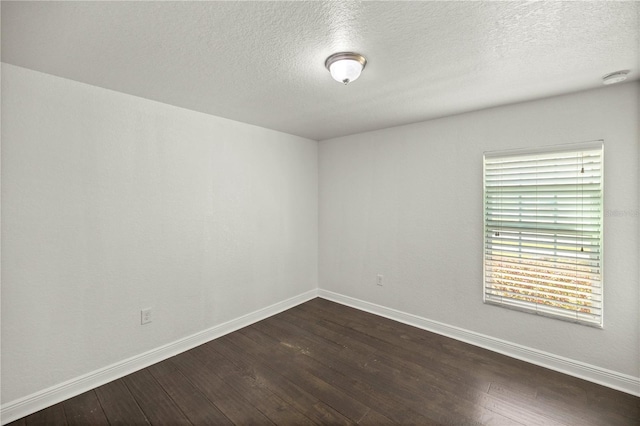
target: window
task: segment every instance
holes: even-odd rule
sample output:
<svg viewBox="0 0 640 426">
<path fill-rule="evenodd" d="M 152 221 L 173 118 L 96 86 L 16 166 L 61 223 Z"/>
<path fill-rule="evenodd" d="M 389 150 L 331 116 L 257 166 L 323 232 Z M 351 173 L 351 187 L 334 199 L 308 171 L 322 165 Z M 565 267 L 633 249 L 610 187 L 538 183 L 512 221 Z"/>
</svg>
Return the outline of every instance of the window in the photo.
<svg viewBox="0 0 640 426">
<path fill-rule="evenodd" d="M 484 153 L 484 302 L 595 326 L 602 327 L 603 307 L 602 275 L 603 209 L 603 141 L 566 145 L 531 151 L 509 151 Z"/>
</svg>

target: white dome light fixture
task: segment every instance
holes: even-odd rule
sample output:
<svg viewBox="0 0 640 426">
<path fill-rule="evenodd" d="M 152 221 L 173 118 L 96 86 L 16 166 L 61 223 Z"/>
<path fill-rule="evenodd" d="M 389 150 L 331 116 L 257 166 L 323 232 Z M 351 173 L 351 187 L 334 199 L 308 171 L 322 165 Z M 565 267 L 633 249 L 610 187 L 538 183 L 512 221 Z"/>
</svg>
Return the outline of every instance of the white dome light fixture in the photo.
<svg viewBox="0 0 640 426">
<path fill-rule="evenodd" d="M 618 83 L 623 81 L 627 79 L 627 75 L 631 71 L 627 70 L 620 70 L 622 71 L 618 71 L 605 75 L 603 78 L 603 83 L 604 85 L 608 85 Z"/>
<path fill-rule="evenodd" d="M 325 62 L 325 66 L 330 72 L 332 77 L 337 81 L 346 85 L 359 77 L 367 62 L 366 58 L 358 53 L 350 52 L 339 52 L 328 57 Z"/>
</svg>

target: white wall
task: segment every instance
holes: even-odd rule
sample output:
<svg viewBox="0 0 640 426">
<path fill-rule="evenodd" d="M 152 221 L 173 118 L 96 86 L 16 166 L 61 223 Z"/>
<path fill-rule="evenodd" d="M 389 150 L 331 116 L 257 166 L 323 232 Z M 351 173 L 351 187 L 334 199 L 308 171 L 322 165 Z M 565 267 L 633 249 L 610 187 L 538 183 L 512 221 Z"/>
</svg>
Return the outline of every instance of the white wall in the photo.
<svg viewBox="0 0 640 426">
<path fill-rule="evenodd" d="M 317 289 L 317 142 L 202 114 L 8 65 L 2 64 L 2 403 L 9 402 L 310 290 Z M 153 307 L 153 323 L 140 326 L 140 308 Z"/>
<path fill-rule="evenodd" d="M 322 141 L 319 148 L 320 212 L 319 284 L 322 289 L 450 325 L 637 378 L 640 374 L 638 207 L 639 86 L 638 82 L 574 94 L 496 108 L 405 126 Z M 603 330 L 482 304 L 483 219 L 482 210 L 482 153 L 488 151 L 595 140 L 605 139 L 605 223 L 604 294 L 605 312 Z M 384 287 L 376 286 L 377 273 L 384 275 Z"/>
</svg>

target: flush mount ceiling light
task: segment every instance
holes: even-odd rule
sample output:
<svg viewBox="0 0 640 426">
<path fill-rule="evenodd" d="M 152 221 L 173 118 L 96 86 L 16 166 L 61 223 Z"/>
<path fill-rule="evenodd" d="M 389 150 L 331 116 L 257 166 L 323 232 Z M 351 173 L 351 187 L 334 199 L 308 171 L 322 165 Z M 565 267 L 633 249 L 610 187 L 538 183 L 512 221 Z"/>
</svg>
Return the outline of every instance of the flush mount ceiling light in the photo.
<svg viewBox="0 0 640 426">
<path fill-rule="evenodd" d="M 350 52 L 339 52 L 328 57 L 325 62 L 325 66 L 330 72 L 332 77 L 337 81 L 346 84 L 356 80 L 359 77 L 367 62 L 366 58 L 358 53 Z"/>
<path fill-rule="evenodd" d="M 620 82 L 621 82 L 627 79 L 627 74 L 631 71 L 627 70 L 621 70 L 623 71 L 618 71 L 608 74 L 603 77 L 603 84 L 607 85 L 614 84 Z"/>
</svg>

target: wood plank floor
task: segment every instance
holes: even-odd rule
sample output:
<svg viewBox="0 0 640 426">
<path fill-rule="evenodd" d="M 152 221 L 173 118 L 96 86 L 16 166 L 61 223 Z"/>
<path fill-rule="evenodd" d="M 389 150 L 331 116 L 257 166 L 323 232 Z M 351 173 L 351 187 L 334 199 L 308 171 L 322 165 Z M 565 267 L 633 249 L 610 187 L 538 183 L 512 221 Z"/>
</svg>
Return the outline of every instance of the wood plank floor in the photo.
<svg viewBox="0 0 640 426">
<path fill-rule="evenodd" d="M 429 425 L 640 425 L 640 398 L 542 368 L 428 332 L 317 298 L 287 311 L 19 420 L 11 425 L 62 425 L 139 424 L 168 425 L 191 424 L 209 425 L 240 424 L 406 424 Z"/>
</svg>

